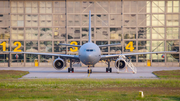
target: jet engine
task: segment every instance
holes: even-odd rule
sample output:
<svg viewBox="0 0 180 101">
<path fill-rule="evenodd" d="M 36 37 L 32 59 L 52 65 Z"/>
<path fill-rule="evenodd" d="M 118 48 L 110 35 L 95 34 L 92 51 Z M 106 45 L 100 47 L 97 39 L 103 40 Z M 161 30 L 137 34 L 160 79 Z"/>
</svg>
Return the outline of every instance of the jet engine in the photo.
<svg viewBox="0 0 180 101">
<path fill-rule="evenodd" d="M 58 59 L 55 59 L 53 63 L 53 67 L 58 70 L 60 70 L 64 68 L 64 60 L 60 58 L 56 58 Z"/>
<path fill-rule="evenodd" d="M 126 64 L 125 60 L 122 58 L 118 58 L 115 62 L 115 66 L 117 69 L 121 69 L 125 68 Z"/>
</svg>

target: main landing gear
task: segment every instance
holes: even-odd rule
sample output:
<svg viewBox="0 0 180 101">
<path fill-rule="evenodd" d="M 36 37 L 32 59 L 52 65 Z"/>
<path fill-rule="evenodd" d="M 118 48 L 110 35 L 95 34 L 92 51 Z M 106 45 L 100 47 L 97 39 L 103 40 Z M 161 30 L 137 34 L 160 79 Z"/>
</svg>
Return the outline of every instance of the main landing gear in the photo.
<svg viewBox="0 0 180 101">
<path fill-rule="evenodd" d="M 68 68 L 68 73 L 72 72 L 73 74 L 74 72 L 74 68 L 72 68 L 72 59 L 70 59 L 70 68 Z"/>
<path fill-rule="evenodd" d="M 72 68 L 72 59 L 70 59 L 70 68 L 68 68 L 68 73 L 72 72 L 73 74 L 74 72 L 74 68 Z M 108 59 L 108 68 L 106 68 L 106 73 L 110 72 L 111 73 L 112 72 L 112 68 L 110 68 L 110 61 Z M 92 68 L 91 70 L 89 65 L 88 68 L 87 73 L 89 73 L 87 74 L 92 73 Z"/>
<path fill-rule="evenodd" d="M 110 72 L 111 73 L 112 72 L 112 68 L 110 68 L 110 60 L 108 60 L 108 68 L 106 68 L 106 73 Z"/>
</svg>

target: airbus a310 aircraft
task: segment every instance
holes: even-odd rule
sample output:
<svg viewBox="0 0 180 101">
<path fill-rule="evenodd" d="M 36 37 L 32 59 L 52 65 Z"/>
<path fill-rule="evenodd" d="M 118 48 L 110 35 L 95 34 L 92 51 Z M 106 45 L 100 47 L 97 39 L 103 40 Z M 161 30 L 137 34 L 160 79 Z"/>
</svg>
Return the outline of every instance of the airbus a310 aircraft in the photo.
<svg viewBox="0 0 180 101">
<path fill-rule="evenodd" d="M 59 54 L 47 53 L 43 53 L 25 52 L 20 52 L 6 51 L 4 52 L 17 53 L 30 54 L 43 55 L 58 56 L 58 58 L 53 61 L 53 67 L 58 70 L 62 70 L 65 66 L 64 58 L 65 59 L 70 59 L 70 68 L 68 68 L 68 72 L 74 72 L 74 68 L 72 68 L 72 59 L 80 61 L 79 60 L 83 63 L 88 66 L 88 72 L 88 73 L 92 73 L 92 71 L 93 70 L 89 69 L 90 66 L 94 66 L 95 64 L 101 60 L 106 60 L 114 58 L 117 58 L 115 62 L 115 66 L 117 69 L 121 69 L 125 68 L 126 64 L 126 60 L 121 56 L 135 55 L 146 54 L 154 54 L 163 53 L 167 53 L 178 52 L 176 51 L 170 51 L 154 52 L 150 52 L 132 53 L 119 54 L 109 55 L 101 55 L 100 47 L 104 47 L 116 45 L 120 45 L 120 43 L 116 44 L 98 45 L 92 43 L 91 38 L 91 11 L 89 11 L 89 38 L 88 43 L 81 45 L 75 45 L 65 44 L 61 44 L 59 45 L 64 45 L 74 47 L 79 47 L 79 54 L 77 55 L 73 55 Z M 110 67 L 110 61 L 108 61 L 108 68 L 106 68 L 106 72 L 112 72 L 112 69 Z"/>
</svg>

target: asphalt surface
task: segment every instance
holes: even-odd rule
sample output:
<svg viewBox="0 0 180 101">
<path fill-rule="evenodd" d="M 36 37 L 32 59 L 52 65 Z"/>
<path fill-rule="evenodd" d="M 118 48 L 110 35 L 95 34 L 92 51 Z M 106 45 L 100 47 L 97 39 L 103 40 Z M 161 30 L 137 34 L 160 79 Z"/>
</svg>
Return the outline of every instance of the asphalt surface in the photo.
<svg viewBox="0 0 180 101">
<path fill-rule="evenodd" d="M 119 72 L 116 71 L 118 70 L 114 67 L 112 67 L 112 73 L 106 73 L 106 67 L 93 67 L 92 69 L 92 73 L 90 74 L 87 73 L 87 67 L 74 67 L 74 73 L 68 73 L 68 70 L 65 66 L 65 68 L 61 70 L 57 70 L 53 68 L 49 67 L 0 67 L 0 70 L 16 70 L 29 71 L 30 73 L 22 77 L 23 78 L 27 79 L 44 78 L 51 78 L 68 79 L 79 79 L 84 78 L 101 79 L 106 79 L 110 78 L 117 79 L 117 78 L 124 79 L 159 79 L 151 72 L 155 71 L 166 70 L 180 70 L 180 67 L 136 67 L 137 69 L 137 73 L 135 74 L 134 75 L 130 69 L 126 69 L 122 70 Z"/>
</svg>

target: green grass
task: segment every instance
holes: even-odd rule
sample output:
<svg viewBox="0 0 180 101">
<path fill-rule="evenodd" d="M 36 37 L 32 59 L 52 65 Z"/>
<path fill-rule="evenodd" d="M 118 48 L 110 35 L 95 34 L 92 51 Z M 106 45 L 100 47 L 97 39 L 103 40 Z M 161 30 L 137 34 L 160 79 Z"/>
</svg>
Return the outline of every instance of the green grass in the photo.
<svg viewBox="0 0 180 101">
<path fill-rule="evenodd" d="M 180 79 L 180 70 L 171 70 L 167 71 L 158 71 L 152 72 L 160 78 L 164 78 L 168 79 L 166 78 L 173 79 Z"/>
<path fill-rule="evenodd" d="M 29 73 L 30 72 L 25 71 L 21 71 L 11 70 L 0 70 L 0 80 L 3 79 L 13 79 L 20 78 L 25 75 Z"/>
<path fill-rule="evenodd" d="M 8 101 L 10 100 L 15 101 L 38 101 L 36 100 L 51 101 L 53 100 L 58 101 L 91 101 L 136 101 L 153 101 L 151 100 L 158 101 L 180 101 L 180 79 L 168 79 L 148 80 L 144 79 L 138 80 L 116 79 L 100 79 L 102 80 L 96 79 L 11 79 L 11 76 L 10 79 L 4 79 L 0 78 L 0 100 L 3 101 L 7 100 Z M 140 90 L 144 92 L 144 98 L 140 98 L 139 96 L 139 92 Z"/>
</svg>

